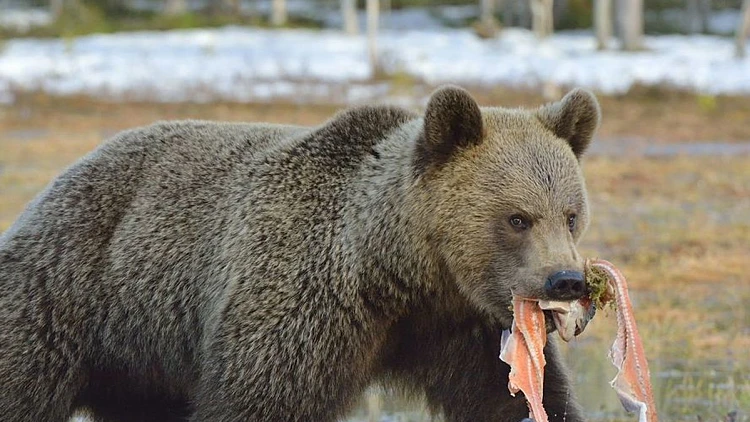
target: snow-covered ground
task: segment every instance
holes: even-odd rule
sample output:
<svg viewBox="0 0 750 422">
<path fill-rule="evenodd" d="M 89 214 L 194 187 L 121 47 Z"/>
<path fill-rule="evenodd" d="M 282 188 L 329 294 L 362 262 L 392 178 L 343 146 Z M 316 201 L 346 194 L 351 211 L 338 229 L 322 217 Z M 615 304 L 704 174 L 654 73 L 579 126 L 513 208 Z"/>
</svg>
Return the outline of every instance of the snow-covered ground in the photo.
<svg viewBox="0 0 750 422">
<path fill-rule="evenodd" d="M 122 97 L 160 101 L 205 101 L 215 99 L 247 101 L 280 97 L 302 101 L 337 100 L 349 103 L 385 96 L 389 88 L 386 82 L 373 83 L 364 36 L 349 37 L 336 30 L 268 30 L 234 27 L 217 29 L 178 30 L 163 32 L 141 32 L 86 36 L 71 40 L 13 39 L 0 46 L 0 102 L 12 102 L 15 91 L 40 90 L 55 94 L 88 94 L 117 99 Z M 433 84 L 449 82 L 485 86 L 499 85 L 534 88 L 550 83 L 561 87 L 582 86 L 604 93 L 623 93 L 633 85 L 666 86 L 706 93 L 750 94 L 750 59 L 735 59 L 732 39 L 713 36 L 663 36 L 646 38 L 646 52 L 628 53 L 615 50 L 597 51 L 592 34 L 585 32 L 561 32 L 540 43 L 528 30 L 508 28 L 497 39 L 483 40 L 467 29 L 440 28 L 429 30 L 383 30 L 378 41 L 382 65 L 389 72 Z"/>
<path fill-rule="evenodd" d="M 8 8 L 4 9 L 0 9 L 0 28 L 6 28 L 21 32 L 27 32 L 31 27 L 49 25 L 52 21 L 52 17 L 47 9 L 35 8 L 31 8 L 15 9 Z"/>
</svg>

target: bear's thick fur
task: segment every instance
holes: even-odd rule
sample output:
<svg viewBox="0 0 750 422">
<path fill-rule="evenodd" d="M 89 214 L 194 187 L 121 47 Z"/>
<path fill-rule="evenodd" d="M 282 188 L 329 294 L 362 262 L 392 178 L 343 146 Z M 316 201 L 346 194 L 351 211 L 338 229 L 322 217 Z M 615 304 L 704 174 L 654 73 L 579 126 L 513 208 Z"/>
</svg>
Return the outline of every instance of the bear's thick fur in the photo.
<svg viewBox="0 0 750 422">
<path fill-rule="evenodd" d="M 560 101 L 535 109 L 480 108 L 465 90 L 450 85 L 434 92 L 423 116 L 395 107 L 369 106 L 344 111 L 318 127 L 216 123 L 200 121 L 168 122 L 120 133 L 61 174 L 27 208 L 12 227 L 0 237 L 0 421 L 64 422 L 79 406 L 90 407 L 100 420 L 281 421 L 331 421 L 344 417 L 367 386 L 377 381 L 424 394 L 431 408 L 451 421 L 518 421 L 529 415 L 523 394 L 511 398 L 507 387 L 509 367 L 498 359 L 501 331 L 512 324 L 511 293 L 533 298 L 545 298 L 544 284 L 550 272 L 562 269 L 582 270 L 583 263 L 574 246 L 587 226 L 587 199 L 579 162 L 599 122 L 598 102 L 587 91 L 573 90 Z M 580 421 L 582 417 L 552 340 L 546 350 L 545 406 L 552 420 Z"/>
</svg>

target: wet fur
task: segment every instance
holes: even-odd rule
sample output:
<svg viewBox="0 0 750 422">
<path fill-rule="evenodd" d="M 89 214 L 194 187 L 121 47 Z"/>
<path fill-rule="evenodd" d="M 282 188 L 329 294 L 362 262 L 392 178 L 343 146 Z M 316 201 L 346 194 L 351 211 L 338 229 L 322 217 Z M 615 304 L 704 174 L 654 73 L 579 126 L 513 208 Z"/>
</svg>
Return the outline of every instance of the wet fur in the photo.
<svg viewBox="0 0 750 422">
<path fill-rule="evenodd" d="M 508 367 L 498 359 L 500 330 L 509 326 L 510 288 L 521 283 L 516 267 L 530 265 L 517 253 L 528 248 L 491 231 L 490 213 L 520 193 L 504 191 L 502 182 L 488 198 L 493 179 L 477 179 L 493 160 L 502 162 L 508 149 L 529 150 L 561 169 L 561 183 L 580 191 L 582 181 L 576 160 L 585 149 L 598 122 L 598 106 L 591 95 L 578 90 L 561 102 L 538 110 L 479 109 L 465 91 L 450 86 L 435 94 L 424 116 L 393 107 L 362 107 L 342 112 L 321 126 L 307 127 L 191 121 L 162 123 L 121 133 L 66 170 L 36 198 L 0 240 L 0 421 L 65 421 L 78 406 L 92 409 L 98 420 L 283 421 L 333 421 L 346 415 L 365 388 L 376 381 L 426 395 L 431 407 L 453 421 L 517 421 L 528 415 L 523 396 L 512 398 L 507 391 Z M 562 364 L 551 342 L 546 351 L 545 407 L 553 420 L 582 420 Z M 517 136 L 540 138 L 527 148 Z M 486 208 L 467 209 L 466 199 Z M 466 240 L 475 235 L 487 245 Z"/>
</svg>

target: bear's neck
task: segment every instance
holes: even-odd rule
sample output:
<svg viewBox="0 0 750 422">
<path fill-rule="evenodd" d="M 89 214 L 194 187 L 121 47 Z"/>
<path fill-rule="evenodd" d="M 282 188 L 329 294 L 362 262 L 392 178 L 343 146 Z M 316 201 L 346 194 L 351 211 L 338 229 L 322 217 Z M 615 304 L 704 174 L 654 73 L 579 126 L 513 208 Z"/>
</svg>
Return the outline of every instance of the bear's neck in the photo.
<svg viewBox="0 0 750 422">
<path fill-rule="evenodd" d="M 360 294 L 381 312 L 396 317 L 422 305 L 427 301 L 449 300 L 453 293 L 452 284 L 441 260 L 431 245 L 430 234 L 426 223 L 431 218 L 424 204 L 428 202 L 423 189 L 419 189 L 413 173 L 413 162 L 414 141 L 395 133 L 378 146 L 379 156 L 364 164 L 359 184 L 354 189 L 346 221 L 357 222 L 346 229 L 345 243 L 350 254 L 349 258 L 359 279 Z"/>
</svg>

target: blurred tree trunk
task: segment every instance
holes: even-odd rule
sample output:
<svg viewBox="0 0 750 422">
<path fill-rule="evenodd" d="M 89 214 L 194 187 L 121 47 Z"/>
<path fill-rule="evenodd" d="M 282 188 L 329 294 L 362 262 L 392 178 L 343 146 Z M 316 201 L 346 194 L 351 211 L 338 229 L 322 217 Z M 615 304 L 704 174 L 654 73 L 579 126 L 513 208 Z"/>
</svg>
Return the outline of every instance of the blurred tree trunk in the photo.
<svg viewBox="0 0 750 422">
<path fill-rule="evenodd" d="M 217 0 L 210 2 L 206 9 L 207 9 L 210 14 L 219 16 L 224 15 L 224 16 L 229 15 L 237 17 L 241 16 L 242 12 L 241 7 L 240 0 Z"/>
<path fill-rule="evenodd" d="M 341 4 L 344 27 L 346 34 L 351 35 L 355 35 L 359 33 L 359 26 L 358 21 L 356 4 L 356 0 L 341 0 Z"/>
<path fill-rule="evenodd" d="M 488 24 L 493 22 L 495 18 L 494 17 L 495 0 L 480 0 L 480 19 L 482 23 Z"/>
<path fill-rule="evenodd" d="M 272 4 L 271 23 L 274 26 L 281 26 L 287 24 L 287 15 L 286 0 L 272 0 Z"/>
<path fill-rule="evenodd" d="M 687 20 L 685 29 L 690 33 L 701 33 L 706 31 L 708 26 L 708 17 L 710 13 L 710 0 L 687 0 L 686 11 L 686 20 Z"/>
<path fill-rule="evenodd" d="M 504 0 L 502 4 L 503 26 L 509 27 L 513 26 L 514 19 L 513 0 Z"/>
<path fill-rule="evenodd" d="M 530 4 L 530 0 L 504 0 L 503 7 L 504 23 L 503 21 L 504 26 L 509 27 L 515 26 L 527 28 L 530 26 L 530 19 L 529 14 Z"/>
<path fill-rule="evenodd" d="M 367 29 L 368 47 L 369 57 L 373 74 L 379 73 L 379 64 L 377 46 L 377 39 L 379 20 L 379 0 L 366 0 Z"/>
<path fill-rule="evenodd" d="M 593 9 L 594 16 L 593 18 L 597 41 L 597 48 L 601 50 L 606 49 L 613 32 L 612 23 L 613 19 L 612 12 L 612 0 L 594 0 Z"/>
<path fill-rule="evenodd" d="M 564 17 L 570 10 L 570 5 L 568 0 L 553 0 L 553 22 L 561 22 Z"/>
<path fill-rule="evenodd" d="M 223 5 L 223 9 L 229 13 L 235 16 L 240 16 L 242 13 L 241 7 L 240 0 L 222 0 Z"/>
<path fill-rule="evenodd" d="M 63 11 L 64 5 L 64 0 L 50 0 L 50 12 L 54 19 L 58 19 L 61 15 Z"/>
<path fill-rule="evenodd" d="M 545 38 L 551 35 L 554 29 L 553 20 L 553 0 L 530 0 L 530 4 L 532 16 L 532 29 L 536 36 L 541 39 Z"/>
<path fill-rule="evenodd" d="M 619 0 L 618 3 L 619 32 L 623 43 L 623 48 L 627 51 L 634 51 L 642 49 L 644 20 L 643 19 L 643 0 Z"/>
<path fill-rule="evenodd" d="M 473 25 L 475 32 L 482 38 L 491 38 L 496 37 L 500 29 L 499 23 L 495 17 L 495 12 L 496 0 L 480 0 L 480 21 Z"/>
<path fill-rule="evenodd" d="M 163 13 L 167 15 L 172 15 L 170 16 L 185 14 L 187 11 L 187 4 L 185 0 L 167 0 L 164 8 Z"/>
<path fill-rule="evenodd" d="M 626 10 L 626 4 L 624 3 L 629 0 L 613 0 L 614 8 L 613 6 L 614 20 L 613 19 L 614 27 L 614 34 L 616 38 L 621 39 L 623 38 L 624 14 Z"/>
<path fill-rule="evenodd" d="M 740 58 L 744 58 L 746 54 L 745 47 L 746 39 L 750 30 L 750 0 L 744 0 L 742 4 L 742 10 L 739 24 L 737 29 L 736 38 L 736 55 Z"/>
<path fill-rule="evenodd" d="M 518 16 L 518 26 L 526 28 L 531 28 L 531 11 L 530 2 L 526 0 L 520 0 L 516 2 L 516 8 Z"/>
<path fill-rule="evenodd" d="M 515 18 L 515 4 L 514 4 L 516 0 L 504 0 L 502 7 L 503 9 L 503 23 L 505 27 L 512 27 L 515 21 L 514 16 Z"/>
</svg>

